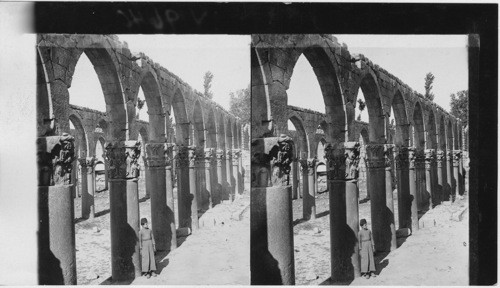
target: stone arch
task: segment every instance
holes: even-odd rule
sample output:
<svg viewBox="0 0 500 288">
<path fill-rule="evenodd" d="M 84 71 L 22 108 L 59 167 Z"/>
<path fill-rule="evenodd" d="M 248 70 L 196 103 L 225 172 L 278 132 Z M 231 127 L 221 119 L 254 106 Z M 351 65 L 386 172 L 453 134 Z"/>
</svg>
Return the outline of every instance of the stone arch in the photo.
<svg viewBox="0 0 500 288">
<path fill-rule="evenodd" d="M 289 116 L 289 119 L 292 123 L 296 129 L 299 138 L 298 143 L 295 143 L 296 151 L 298 152 L 296 155 L 301 158 L 304 157 L 310 157 L 311 153 L 311 151 L 309 151 L 309 142 L 310 142 L 303 124 L 303 120 L 297 115 L 293 114 Z M 305 154 L 303 157 L 303 153 Z"/>
<path fill-rule="evenodd" d="M 106 112 L 109 118 L 109 124 L 108 132 L 111 139 L 109 140 L 119 139 L 123 140 L 127 138 L 126 131 L 129 131 L 130 127 L 129 123 L 132 115 L 129 112 L 127 106 L 127 101 L 123 92 L 122 84 L 118 75 L 118 70 L 113 59 L 113 52 L 102 45 L 104 44 L 96 42 L 81 50 L 78 50 L 78 54 L 70 65 L 69 71 L 73 71 L 82 53 L 85 53 L 94 67 L 101 85 L 106 105 Z"/>
<path fill-rule="evenodd" d="M 179 89 L 177 89 L 172 99 L 172 109 L 174 114 L 175 122 L 176 140 L 177 144 L 189 145 L 190 132 L 189 129 L 189 122 L 187 116 L 186 107 L 184 97 Z"/>
<path fill-rule="evenodd" d="M 76 130 L 75 141 L 76 142 L 75 149 L 77 153 L 74 153 L 80 158 L 89 157 L 90 155 L 88 139 L 87 134 L 80 118 L 77 114 L 70 114 L 69 117 L 69 121 L 71 121 Z"/>
<path fill-rule="evenodd" d="M 453 139 L 452 124 L 450 119 L 447 119 L 446 130 L 447 145 L 446 146 L 448 151 L 452 151 L 453 149 Z"/>
<path fill-rule="evenodd" d="M 264 77 L 270 75 L 269 66 L 265 65 L 266 59 L 262 59 L 255 47 L 251 47 L 251 69 L 252 73 L 251 82 L 251 111 L 252 109 L 251 118 L 251 126 L 253 137 L 267 137 L 272 135 L 274 131 L 273 123 L 271 113 L 271 108 L 269 90 L 269 85 L 273 82 Z M 254 73 L 254 71 L 259 71 L 259 73 Z"/>
<path fill-rule="evenodd" d="M 362 140 L 362 144 L 365 145 L 369 143 L 369 133 L 365 127 L 362 127 L 360 131 L 360 135 L 359 135 L 358 139 Z M 358 141 L 359 143 L 359 140 Z"/>
<path fill-rule="evenodd" d="M 105 145 L 106 141 L 102 136 L 98 136 L 100 137 L 97 137 L 96 142 L 94 154 L 96 157 L 97 158 L 103 160 L 104 158 L 103 154 L 104 154 L 105 149 Z M 97 152 L 97 148 L 99 144 L 101 148 L 103 152 L 100 156 Z"/>
<path fill-rule="evenodd" d="M 38 46 L 37 48 L 36 58 L 37 70 L 37 88 L 36 92 L 37 98 L 36 102 L 37 108 L 37 134 L 39 137 L 44 136 L 49 136 L 53 135 L 55 127 L 52 99 L 51 96 L 51 90 L 45 64 L 42 62 L 40 54 L 41 52 Z"/>
<path fill-rule="evenodd" d="M 400 90 L 397 89 L 392 99 L 392 108 L 394 112 L 394 116 L 396 124 L 396 133 L 394 141 L 394 144 L 398 145 L 409 146 L 410 139 L 409 130 L 409 126 L 408 119 L 406 111 L 406 106 L 405 101 Z"/>
<path fill-rule="evenodd" d="M 225 123 L 226 121 L 225 129 L 226 147 L 226 149 L 232 149 L 233 147 L 233 136 L 231 126 L 232 128 L 230 117 L 227 117 Z"/>
<path fill-rule="evenodd" d="M 217 141 L 218 149 L 225 149 L 226 147 L 225 131 L 225 127 L 224 122 L 225 124 L 224 117 L 224 116 L 221 112 L 220 114 L 217 126 L 217 134 L 218 138 Z"/>
<path fill-rule="evenodd" d="M 217 146 L 217 131 L 216 126 L 214 109 L 211 106 L 208 111 L 207 121 L 205 126 L 206 130 L 206 146 L 209 148 L 216 148 Z"/>
<path fill-rule="evenodd" d="M 359 86 L 359 88 L 363 92 L 366 103 L 366 106 L 369 118 L 369 139 L 370 143 L 386 143 L 385 115 L 382 104 L 380 91 L 376 77 L 372 70 L 368 70 L 365 74 L 361 79 Z M 359 89 L 358 91 L 354 100 L 356 104 Z"/>
<path fill-rule="evenodd" d="M 458 131 L 459 131 L 458 127 L 458 123 L 456 122 L 453 126 L 454 144 L 453 146 L 455 150 L 459 150 L 460 149 L 459 140 L 459 135 Z"/>
<path fill-rule="evenodd" d="M 325 162 L 324 155 L 324 147 L 325 147 L 327 143 L 325 138 L 323 137 L 322 136 L 316 144 L 316 152 L 318 163 L 323 162 L 323 163 Z"/>
<path fill-rule="evenodd" d="M 238 149 L 239 147 L 239 141 L 237 131 L 237 127 L 236 120 L 235 118 L 232 124 L 232 129 L 233 141 L 233 145 L 234 149 Z"/>
<path fill-rule="evenodd" d="M 424 133 L 425 129 L 424 128 L 423 113 L 420 102 L 416 101 L 413 111 L 413 145 L 417 148 L 424 149 L 425 147 L 425 138 Z"/>
<path fill-rule="evenodd" d="M 143 90 L 146 103 L 148 110 L 149 119 L 148 132 L 148 136 L 151 141 L 165 141 L 165 114 L 163 108 L 160 89 L 157 78 L 156 74 L 152 71 L 148 69 L 143 72 L 139 80 L 140 86 Z M 139 89 L 137 89 L 138 94 Z"/>
<path fill-rule="evenodd" d="M 445 119 L 444 115 L 441 115 L 441 117 L 439 125 L 439 139 L 438 137 L 439 143 L 439 149 L 443 150 L 441 151 L 446 151 L 446 134 L 445 123 Z"/>
<path fill-rule="evenodd" d="M 205 147 L 205 139 L 204 130 L 205 132 L 204 123 L 204 113 L 199 100 L 196 100 L 194 106 L 192 118 L 193 120 L 193 142 L 194 146 L 201 147 Z"/>
<path fill-rule="evenodd" d="M 149 143 L 149 135 L 147 129 L 143 126 L 141 126 L 138 130 L 138 135 L 140 135 L 141 139 L 142 139 L 141 144 L 143 150 L 141 151 L 145 151 L 145 144 Z"/>
<path fill-rule="evenodd" d="M 437 149 L 436 128 L 436 122 L 434 114 L 434 112 L 431 108 L 429 111 L 428 119 L 426 127 L 427 132 L 426 135 L 427 135 L 426 140 L 426 148 L 431 149 Z"/>
<path fill-rule="evenodd" d="M 105 139 L 109 138 L 108 137 L 108 125 L 107 121 L 103 118 L 100 118 L 97 122 L 97 126 L 102 129 L 104 136 L 105 134 Z"/>
</svg>

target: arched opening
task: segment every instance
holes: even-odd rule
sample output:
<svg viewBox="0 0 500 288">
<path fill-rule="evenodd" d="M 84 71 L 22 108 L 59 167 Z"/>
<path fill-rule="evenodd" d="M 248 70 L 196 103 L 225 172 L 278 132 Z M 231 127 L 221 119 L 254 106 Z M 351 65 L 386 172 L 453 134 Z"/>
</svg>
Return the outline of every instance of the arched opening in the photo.
<svg viewBox="0 0 500 288">
<path fill-rule="evenodd" d="M 413 119 L 414 126 L 413 127 L 413 144 L 416 149 L 417 147 L 417 150 L 421 150 L 425 148 L 424 124 L 423 119 L 423 115 L 420 103 L 418 102 L 417 101 L 414 108 Z"/>
<path fill-rule="evenodd" d="M 214 111 L 211 107 L 208 112 L 208 117 L 206 125 L 207 137 L 206 142 L 206 146 L 209 148 L 217 148 L 217 135 L 215 117 Z"/>
<path fill-rule="evenodd" d="M 317 189 L 318 193 L 328 192 L 328 187 L 326 175 L 326 170 L 325 149 L 326 141 L 323 137 L 318 141 L 317 146 L 316 152 L 317 158 L 316 171 Z"/>
<path fill-rule="evenodd" d="M 358 95 L 363 97 L 366 104 L 366 108 L 368 116 L 369 138 L 369 143 L 387 143 L 385 124 L 385 115 L 382 106 L 378 85 L 375 79 L 375 76 L 368 72 L 362 79 L 360 84 L 360 88 L 358 91 Z"/>
<path fill-rule="evenodd" d="M 296 116 L 291 116 L 288 121 L 288 128 L 290 133 L 293 138 L 297 154 L 296 157 L 300 159 L 306 159 L 310 157 L 309 148 L 309 143 L 308 138 L 303 125 L 301 119 Z"/>
<path fill-rule="evenodd" d="M 404 146 L 408 147 L 410 142 L 409 131 L 409 125 L 407 116 L 406 111 L 406 107 L 404 99 L 402 96 L 401 91 L 397 90 L 392 100 L 391 111 L 391 115 L 390 122 L 392 126 L 395 121 L 395 136 L 392 143 L 398 146 Z"/>
<path fill-rule="evenodd" d="M 95 147 L 95 156 L 96 158 L 94 172 L 95 170 L 95 184 L 96 186 L 95 193 L 104 191 L 108 189 L 107 180 L 107 166 L 104 157 L 105 149 L 104 151 L 105 139 L 102 137 L 98 137 Z M 96 205 L 95 210 L 97 212 L 104 209 L 99 209 L 98 205 Z"/>
<path fill-rule="evenodd" d="M 437 140 L 436 127 L 436 123 L 434 113 L 431 109 L 429 113 L 427 129 L 426 146 L 427 149 L 437 149 Z"/>
<path fill-rule="evenodd" d="M 150 198 L 147 194 L 148 189 L 147 186 L 149 184 L 146 173 L 145 164 L 145 146 L 149 141 L 149 136 L 147 131 L 145 127 L 143 126 L 139 128 L 138 139 L 138 140 L 141 144 L 141 157 L 139 157 L 138 161 L 137 161 L 140 167 L 140 172 L 138 180 L 139 199 L 146 197 Z"/>
<path fill-rule="evenodd" d="M 173 125 L 175 128 L 175 136 L 176 144 L 180 145 L 181 144 L 188 146 L 190 142 L 190 138 L 189 123 L 187 116 L 186 108 L 184 98 L 179 89 L 177 89 L 172 100 L 172 108 L 174 116 L 173 119 Z"/>
<path fill-rule="evenodd" d="M 40 51 L 37 47 L 36 59 L 37 67 L 37 86 L 36 90 L 37 100 L 37 136 L 41 137 L 44 136 L 52 136 L 54 133 L 55 124 L 54 121 L 53 108 L 50 89 L 49 81 L 47 75 L 45 66 L 42 62 L 40 58 Z"/>
<path fill-rule="evenodd" d="M 203 111 L 202 109 L 199 101 L 196 101 L 194 106 L 193 113 L 193 122 L 194 120 L 193 127 L 193 142 L 194 146 L 198 147 L 205 148 L 205 135 L 204 131 L 205 131 L 203 118 L 204 119 Z"/>
</svg>

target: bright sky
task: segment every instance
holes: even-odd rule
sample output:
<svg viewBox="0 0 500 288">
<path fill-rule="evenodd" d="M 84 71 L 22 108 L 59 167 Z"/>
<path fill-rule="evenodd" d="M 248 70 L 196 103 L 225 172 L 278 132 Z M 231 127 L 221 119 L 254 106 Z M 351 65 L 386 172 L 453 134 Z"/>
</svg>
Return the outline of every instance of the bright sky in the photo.
<svg viewBox="0 0 500 288">
<path fill-rule="evenodd" d="M 350 53 L 363 54 L 372 61 L 399 78 L 413 89 L 420 93 L 425 95 L 424 82 L 425 75 L 430 71 L 435 77 L 432 90 L 435 95 L 434 102 L 449 112 L 450 94 L 468 89 L 467 35 L 461 35 L 339 35 L 335 35 L 340 43 L 346 43 Z M 319 84 L 312 68 L 303 54 L 299 59 L 294 69 L 289 88 L 287 91 L 289 104 L 318 111 L 324 112 L 324 104 Z M 364 122 L 368 120 L 366 107 L 361 118 Z M 360 111 L 356 108 L 356 117 Z"/>
<path fill-rule="evenodd" d="M 228 35 L 118 35 L 119 39 L 128 43 L 129 48 L 133 54 L 143 52 L 152 59 L 179 77 L 193 88 L 203 93 L 203 77 L 206 71 L 211 71 L 214 76 L 211 89 L 214 95 L 213 100 L 229 110 L 229 93 L 237 90 L 246 88 L 250 82 L 250 36 Z M 104 97 L 96 73 L 86 55 L 80 59 L 75 69 L 72 86 L 70 90 L 70 103 L 98 110 L 105 111 Z M 140 114 L 140 119 L 146 120 L 147 105 L 145 105 Z M 143 92 L 140 90 L 139 97 L 144 100 Z"/>
</svg>

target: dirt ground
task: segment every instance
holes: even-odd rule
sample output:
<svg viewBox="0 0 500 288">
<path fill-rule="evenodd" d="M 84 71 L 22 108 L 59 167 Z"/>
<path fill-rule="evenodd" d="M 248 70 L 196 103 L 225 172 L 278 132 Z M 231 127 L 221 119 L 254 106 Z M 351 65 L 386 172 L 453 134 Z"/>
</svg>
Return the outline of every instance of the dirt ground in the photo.
<svg viewBox="0 0 500 288">
<path fill-rule="evenodd" d="M 378 277 L 369 279 L 361 278 L 354 279 L 351 283 L 335 283 L 359 286 L 378 285 L 468 285 L 468 209 L 464 214 L 462 221 L 454 221 L 450 220 L 451 215 L 467 208 L 467 198 L 451 204 L 447 201 L 420 217 L 421 225 L 425 226 L 409 237 L 398 238 L 398 249 L 390 253 L 379 253 L 375 255 L 375 259 Z M 330 245 L 328 199 L 328 193 L 322 193 L 317 196 L 316 203 L 318 219 L 302 222 L 302 199 L 293 200 L 294 228 L 295 272 L 297 285 L 329 285 L 333 284 L 330 279 Z M 367 220 L 369 227 L 371 230 L 370 201 L 365 199 L 366 193 L 360 192 L 359 217 Z M 397 215 L 397 192 L 395 189 L 394 194 L 395 215 Z M 398 226 L 396 216 L 396 228 Z"/>
<path fill-rule="evenodd" d="M 241 221 L 225 221 L 224 225 L 219 224 L 212 228 L 205 228 L 195 235 L 184 237 L 178 237 L 178 248 L 168 255 L 164 252 L 156 255 L 160 275 L 155 278 L 147 279 L 152 281 L 140 282 L 146 279 L 139 278 L 133 283 L 142 285 L 151 284 L 216 284 L 249 285 L 249 248 L 249 209 L 245 209 L 242 214 Z M 80 219 L 81 215 L 81 198 L 74 198 L 77 277 L 77 285 L 89 285 L 110 284 L 111 270 L 109 192 L 106 190 L 95 193 L 95 207 L 96 217 L 91 220 Z M 245 174 L 245 190 L 242 196 L 231 204 L 217 204 L 212 211 L 206 215 L 218 219 L 227 219 L 229 215 L 242 211 L 241 207 L 249 206 L 249 173 Z M 150 208 L 150 199 L 145 199 L 145 188 L 144 177 L 139 177 L 139 197 L 140 217 L 151 219 Z M 102 190 L 104 185 L 99 177 L 97 183 L 97 191 Z M 244 161 L 248 160 L 248 152 L 244 153 Z M 178 211 L 176 198 L 174 211 Z M 175 187 L 173 195 L 178 195 Z"/>
</svg>

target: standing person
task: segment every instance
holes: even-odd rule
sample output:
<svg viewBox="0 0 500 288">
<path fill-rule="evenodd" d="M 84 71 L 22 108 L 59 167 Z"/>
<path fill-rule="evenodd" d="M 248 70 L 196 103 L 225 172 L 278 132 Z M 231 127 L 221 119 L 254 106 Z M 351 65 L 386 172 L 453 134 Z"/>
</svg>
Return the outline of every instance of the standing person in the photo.
<svg viewBox="0 0 500 288">
<path fill-rule="evenodd" d="M 142 260 L 141 262 L 142 266 L 142 270 L 143 276 L 145 275 L 148 279 L 152 276 L 155 277 L 158 275 L 155 273 L 156 269 L 155 257 L 154 255 L 156 251 L 154 237 L 152 232 L 148 226 L 148 222 L 146 218 L 141 218 L 141 224 L 142 228 L 140 231 L 139 239 L 140 243 L 141 254 Z"/>
<path fill-rule="evenodd" d="M 372 277 L 376 277 L 375 272 L 376 271 L 374 259 L 374 253 L 375 249 L 373 240 L 372 233 L 368 228 L 366 219 L 360 219 L 360 225 L 362 228 L 358 233 L 358 237 L 360 253 L 361 261 L 361 275 L 368 279 L 370 278 L 370 274 Z"/>
</svg>

